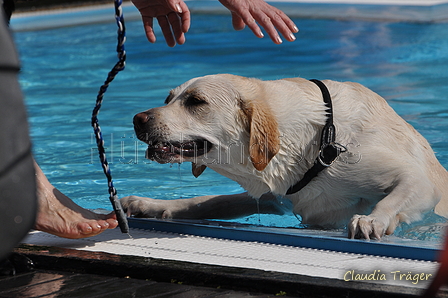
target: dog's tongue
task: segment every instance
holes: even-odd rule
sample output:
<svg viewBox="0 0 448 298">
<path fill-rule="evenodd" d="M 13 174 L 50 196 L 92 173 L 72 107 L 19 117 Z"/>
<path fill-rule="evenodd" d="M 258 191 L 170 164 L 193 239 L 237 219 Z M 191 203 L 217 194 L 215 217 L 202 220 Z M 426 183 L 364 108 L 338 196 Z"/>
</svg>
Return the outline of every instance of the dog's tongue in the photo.
<svg viewBox="0 0 448 298">
<path fill-rule="evenodd" d="M 177 153 L 172 151 L 174 151 L 172 146 L 165 144 L 160 144 L 156 146 L 148 146 L 148 147 L 145 153 L 145 158 L 151 160 L 155 161 L 161 164 L 170 163 L 173 161 L 173 155 L 174 157 Z"/>
</svg>

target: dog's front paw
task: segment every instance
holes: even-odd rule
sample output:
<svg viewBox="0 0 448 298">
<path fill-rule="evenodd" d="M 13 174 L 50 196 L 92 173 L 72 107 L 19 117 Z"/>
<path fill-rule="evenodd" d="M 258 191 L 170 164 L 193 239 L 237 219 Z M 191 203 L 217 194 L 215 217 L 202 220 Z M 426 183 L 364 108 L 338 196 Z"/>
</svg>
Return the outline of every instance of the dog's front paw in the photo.
<svg viewBox="0 0 448 298">
<path fill-rule="evenodd" d="M 354 215 L 351 220 L 348 226 L 349 238 L 353 239 L 356 238 L 361 238 L 370 239 L 371 237 L 375 238 L 379 240 L 385 233 L 386 229 L 388 225 L 378 218 L 374 216 L 370 215 Z"/>
<path fill-rule="evenodd" d="M 120 198 L 120 202 L 124 211 L 126 212 L 127 216 L 131 216 L 143 218 L 161 218 L 163 219 L 172 218 L 172 214 L 169 208 L 170 202 L 165 200 L 160 200 L 143 197 L 132 196 Z"/>
</svg>

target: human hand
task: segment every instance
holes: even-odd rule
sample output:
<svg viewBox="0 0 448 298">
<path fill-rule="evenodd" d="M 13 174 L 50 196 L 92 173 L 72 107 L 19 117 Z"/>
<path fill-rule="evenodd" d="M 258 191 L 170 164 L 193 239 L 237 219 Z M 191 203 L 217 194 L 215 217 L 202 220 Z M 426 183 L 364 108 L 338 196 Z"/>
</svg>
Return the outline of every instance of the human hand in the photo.
<svg viewBox="0 0 448 298">
<path fill-rule="evenodd" d="M 140 12 L 142 16 L 142 20 L 148 41 L 153 43 L 157 40 L 153 28 L 153 19 L 156 18 L 164 36 L 168 46 L 173 47 L 177 44 L 181 44 L 185 43 L 185 33 L 189 30 L 190 24 L 190 12 L 186 4 L 181 0 L 132 0 L 133 3 Z"/>
<path fill-rule="evenodd" d="M 251 29 L 256 36 L 262 38 L 264 36 L 258 24 L 263 27 L 274 43 L 281 44 L 282 40 L 277 31 L 277 30 L 289 41 L 293 41 L 297 38 L 293 34 L 298 32 L 298 29 L 294 23 L 285 13 L 261 0 L 219 0 L 225 7 L 231 11 L 234 30 L 240 30 L 244 29 L 246 25 Z"/>
</svg>

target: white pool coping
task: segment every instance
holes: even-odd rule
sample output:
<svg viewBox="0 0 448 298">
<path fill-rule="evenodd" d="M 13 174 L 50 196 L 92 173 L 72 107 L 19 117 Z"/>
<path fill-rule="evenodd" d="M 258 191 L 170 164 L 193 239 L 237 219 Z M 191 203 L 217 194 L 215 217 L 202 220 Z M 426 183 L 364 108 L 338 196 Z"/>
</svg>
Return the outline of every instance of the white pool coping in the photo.
<svg viewBox="0 0 448 298">
<path fill-rule="evenodd" d="M 254 242 L 228 240 L 183 234 L 135 229 L 129 230 L 132 238 L 116 229 L 106 231 L 99 235 L 84 239 L 65 239 L 45 233 L 36 231 L 30 233 L 23 243 L 27 244 L 65 248 L 94 252 L 104 252 L 119 255 L 137 256 L 202 264 L 253 269 L 297 275 L 337 280 L 355 283 L 371 283 L 381 286 L 390 286 L 397 287 L 401 291 L 416 295 L 427 287 L 436 273 L 439 265 L 435 262 L 423 261 L 348 253 Z M 357 274 L 366 274 L 374 276 L 373 280 L 367 281 L 355 281 Z M 408 280 L 416 275 L 424 277 L 420 280 Z"/>
</svg>

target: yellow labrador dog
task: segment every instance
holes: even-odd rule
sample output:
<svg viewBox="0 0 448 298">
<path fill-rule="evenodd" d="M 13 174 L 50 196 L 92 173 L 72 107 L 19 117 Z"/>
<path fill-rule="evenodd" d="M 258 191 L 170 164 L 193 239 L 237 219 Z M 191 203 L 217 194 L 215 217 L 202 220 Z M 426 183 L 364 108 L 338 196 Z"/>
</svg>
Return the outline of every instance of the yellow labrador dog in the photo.
<svg viewBox="0 0 448 298">
<path fill-rule="evenodd" d="M 440 215 L 448 217 L 448 174 L 438 161 L 427 141 L 410 125 L 397 115 L 382 97 L 359 84 L 347 82 L 324 81 L 321 89 L 318 83 L 299 78 L 265 81 L 226 74 L 195 78 L 172 90 L 162 107 L 154 108 L 138 114 L 134 118 L 134 126 L 138 138 L 148 144 L 147 157 L 160 163 L 173 163 L 192 162 L 194 175 L 198 176 L 207 167 L 239 183 L 248 193 L 234 195 L 217 195 L 174 200 L 160 200 L 131 196 L 122 198 L 121 202 L 128 215 L 163 218 L 228 218 L 257 213 L 282 213 L 278 197 L 285 197 L 292 202 L 294 212 L 302 217 L 303 223 L 328 228 L 348 226 L 349 237 L 380 238 L 385 234 L 392 234 L 399 223 L 419 220 L 424 213 L 433 210 Z M 318 171 L 297 192 L 291 191 L 314 165 L 318 165 Z M 322 143 L 324 129 L 329 136 L 327 144 L 334 157 L 325 161 Z M 330 93 L 331 103 L 324 102 L 324 88 Z M 332 116 L 334 130 L 325 128 Z"/>
</svg>

